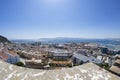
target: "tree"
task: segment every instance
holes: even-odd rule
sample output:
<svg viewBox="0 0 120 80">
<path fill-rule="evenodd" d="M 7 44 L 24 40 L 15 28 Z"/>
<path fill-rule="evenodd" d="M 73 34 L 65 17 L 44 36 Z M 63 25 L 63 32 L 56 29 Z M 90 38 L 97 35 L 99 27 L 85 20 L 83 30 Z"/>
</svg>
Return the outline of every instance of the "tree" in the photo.
<svg viewBox="0 0 120 80">
<path fill-rule="evenodd" d="M 23 62 L 18 62 L 14 65 L 21 66 L 23 67 L 24 66 Z"/>
</svg>

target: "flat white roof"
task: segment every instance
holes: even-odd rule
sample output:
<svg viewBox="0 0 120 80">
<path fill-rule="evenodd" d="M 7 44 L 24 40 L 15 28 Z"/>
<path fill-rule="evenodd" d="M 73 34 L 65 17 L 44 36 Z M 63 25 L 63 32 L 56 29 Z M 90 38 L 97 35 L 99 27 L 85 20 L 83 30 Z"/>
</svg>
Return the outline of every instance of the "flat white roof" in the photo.
<svg viewBox="0 0 120 80">
<path fill-rule="evenodd" d="M 65 50 L 55 50 L 50 52 L 57 53 L 71 53 L 69 51 Z"/>
</svg>

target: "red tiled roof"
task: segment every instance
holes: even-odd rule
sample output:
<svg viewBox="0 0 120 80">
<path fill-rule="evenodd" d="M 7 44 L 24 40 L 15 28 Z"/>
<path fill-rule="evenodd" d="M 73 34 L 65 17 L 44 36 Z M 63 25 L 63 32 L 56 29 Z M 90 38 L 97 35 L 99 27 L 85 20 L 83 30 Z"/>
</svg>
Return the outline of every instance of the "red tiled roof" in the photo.
<svg viewBox="0 0 120 80">
<path fill-rule="evenodd" d="M 1 51 L 0 50 L 0 55 L 2 58 L 2 60 L 6 60 L 10 57 L 9 56 Z"/>
<path fill-rule="evenodd" d="M 13 51 L 7 51 L 8 53 L 15 57 L 16 56 L 18 56 L 16 55 L 18 54 Z"/>
</svg>

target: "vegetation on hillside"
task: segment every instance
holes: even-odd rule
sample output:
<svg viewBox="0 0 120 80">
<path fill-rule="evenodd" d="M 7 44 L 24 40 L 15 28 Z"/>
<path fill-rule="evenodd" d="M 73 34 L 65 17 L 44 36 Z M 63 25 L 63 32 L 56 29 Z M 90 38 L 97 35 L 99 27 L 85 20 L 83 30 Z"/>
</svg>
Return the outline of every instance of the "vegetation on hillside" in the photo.
<svg viewBox="0 0 120 80">
<path fill-rule="evenodd" d="M 7 38 L 0 35 L 0 42 L 5 43 L 5 42 L 10 43 L 10 42 Z"/>
</svg>

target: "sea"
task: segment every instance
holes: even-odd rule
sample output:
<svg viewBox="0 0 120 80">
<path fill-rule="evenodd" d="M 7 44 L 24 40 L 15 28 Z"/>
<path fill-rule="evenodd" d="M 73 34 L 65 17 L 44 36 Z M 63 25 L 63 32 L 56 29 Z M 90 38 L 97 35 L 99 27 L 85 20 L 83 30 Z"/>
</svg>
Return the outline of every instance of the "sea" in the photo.
<svg viewBox="0 0 120 80">
<path fill-rule="evenodd" d="M 21 39 L 17 40 L 11 40 L 12 42 L 19 43 L 28 43 L 41 42 L 43 44 L 52 44 L 50 43 L 57 44 L 61 44 L 74 42 L 75 43 L 88 42 L 92 43 L 96 43 L 106 47 L 110 49 L 115 51 L 119 51 L 120 49 L 120 39 L 90 39 L 76 38 L 43 38 L 36 40 L 30 39 L 32 40 L 28 39 L 30 40 L 23 39 L 25 40 L 19 40 Z"/>
</svg>

